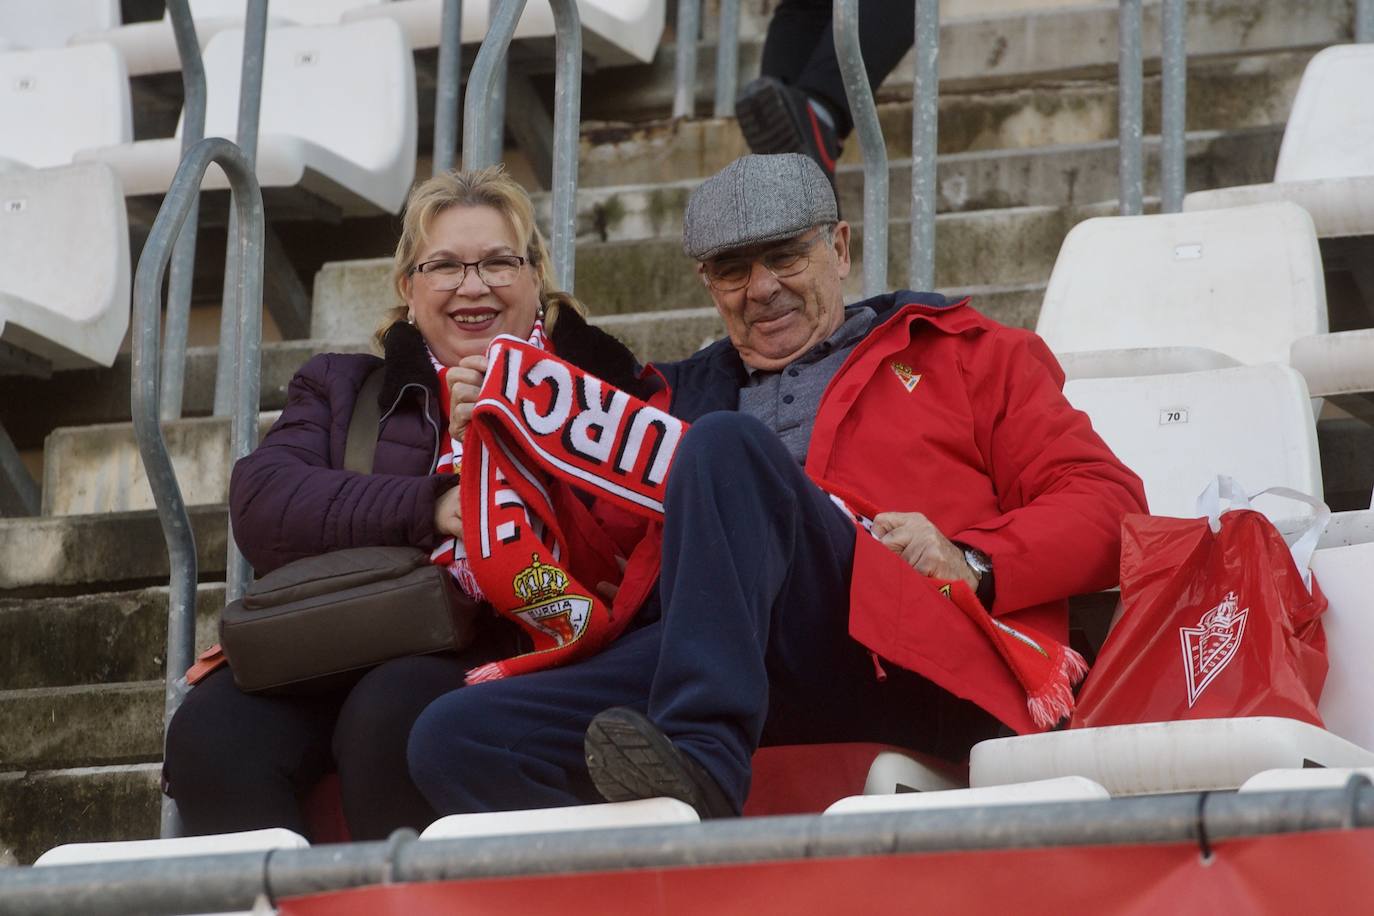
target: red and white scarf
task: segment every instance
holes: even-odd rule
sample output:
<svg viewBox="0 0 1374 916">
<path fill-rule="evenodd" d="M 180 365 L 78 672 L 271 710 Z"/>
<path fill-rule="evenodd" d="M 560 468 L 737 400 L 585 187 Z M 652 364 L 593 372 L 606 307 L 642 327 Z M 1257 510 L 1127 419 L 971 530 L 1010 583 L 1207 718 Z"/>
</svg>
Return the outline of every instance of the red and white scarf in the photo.
<svg viewBox="0 0 1374 916">
<path fill-rule="evenodd" d="M 618 616 L 585 584 L 619 579 L 609 541 L 596 541 L 599 531 L 582 502 L 548 486 L 555 479 L 649 519 L 662 520 L 664 496 L 674 454 L 688 427 L 684 422 L 614 387 L 545 351 L 539 342 L 499 336 L 489 345 L 487 372 L 464 443 L 453 447 L 464 458 L 460 489 L 467 571 L 496 610 L 521 625 L 534 641 L 533 652 L 478 667 L 469 673 L 469 682 L 499 678 L 561 664 L 591 655 L 615 638 L 628 622 L 628 614 Z M 1072 686 L 1086 673 L 1087 665 L 1075 651 L 1024 627 L 1013 627 L 990 616 L 964 582 L 926 579 L 933 592 L 951 601 L 983 633 L 1026 692 L 1028 708 L 1037 725 L 1049 729 L 1073 710 Z M 862 531 L 870 535 L 875 508 L 858 496 L 818 481 Z"/>
</svg>

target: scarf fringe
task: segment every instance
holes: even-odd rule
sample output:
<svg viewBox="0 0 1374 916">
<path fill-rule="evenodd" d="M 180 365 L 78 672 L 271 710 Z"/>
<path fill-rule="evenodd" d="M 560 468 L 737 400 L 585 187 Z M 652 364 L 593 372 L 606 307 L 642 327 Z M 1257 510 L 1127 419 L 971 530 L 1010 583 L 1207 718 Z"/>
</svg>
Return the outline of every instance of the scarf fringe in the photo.
<svg viewBox="0 0 1374 916">
<path fill-rule="evenodd" d="M 500 662 L 491 662 L 474 668 L 466 672 L 465 683 L 469 685 L 504 679 L 506 674 Z"/>
<path fill-rule="evenodd" d="M 1027 707 L 1031 717 L 1037 726 L 1043 729 L 1050 729 L 1072 714 L 1076 702 L 1072 688 L 1085 677 L 1089 667 L 1081 654 L 1064 645 L 1058 667 L 1048 681 L 1037 689 L 1028 693 Z"/>
</svg>

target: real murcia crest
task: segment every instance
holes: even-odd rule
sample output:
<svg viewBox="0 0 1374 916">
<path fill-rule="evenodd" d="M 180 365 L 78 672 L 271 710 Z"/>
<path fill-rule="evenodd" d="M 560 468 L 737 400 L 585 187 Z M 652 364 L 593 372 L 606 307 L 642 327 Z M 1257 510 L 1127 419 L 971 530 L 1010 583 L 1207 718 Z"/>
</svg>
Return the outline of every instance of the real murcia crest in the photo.
<svg viewBox="0 0 1374 916">
<path fill-rule="evenodd" d="M 922 375 L 917 373 L 910 367 L 900 362 L 894 360 L 889 365 L 909 394 L 912 393 L 921 380 Z"/>
<path fill-rule="evenodd" d="M 532 563 L 515 576 L 512 585 L 517 598 L 525 604 L 512 612 L 534 628 L 553 638 L 560 647 L 580 637 L 586 629 L 592 608 L 592 600 L 586 596 L 565 594 L 569 580 L 568 575 L 558 567 L 542 563 L 537 553 L 532 555 Z"/>
<path fill-rule="evenodd" d="M 1180 635 L 1189 707 L 1193 706 L 1200 695 L 1234 658 L 1243 638 L 1249 609 L 1238 610 L 1238 598 L 1236 592 L 1228 592 L 1219 604 L 1202 615 L 1196 627 L 1180 627 Z"/>
</svg>

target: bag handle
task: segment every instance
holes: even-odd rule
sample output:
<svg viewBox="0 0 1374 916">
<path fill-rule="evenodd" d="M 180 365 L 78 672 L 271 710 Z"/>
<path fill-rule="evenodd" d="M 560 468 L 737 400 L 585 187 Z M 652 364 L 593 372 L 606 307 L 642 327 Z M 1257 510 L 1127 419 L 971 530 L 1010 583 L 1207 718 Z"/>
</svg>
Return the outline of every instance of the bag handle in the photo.
<svg viewBox="0 0 1374 916">
<path fill-rule="evenodd" d="M 1291 499 L 1312 507 L 1314 511 L 1308 526 L 1290 547 L 1294 563 L 1301 575 L 1305 586 L 1310 590 L 1310 562 L 1318 543 L 1331 517 L 1331 510 L 1322 500 L 1297 490 L 1286 487 L 1272 487 L 1248 494 L 1238 482 L 1226 475 L 1219 475 L 1209 482 L 1197 499 L 1197 512 L 1208 519 L 1210 529 L 1214 534 L 1220 530 L 1221 501 L 1226 500 L 1235 509 L 1250 509 L 1252 500 L 1264 495 L 1272 495 Z"/>
<path fill-rule="evenodd" d="M 379 432 L 380 410 L 378 399 L 384 379 L 384 365 L 380 365 L 367 376 L 357 395 L 348 427 L 344 459 L 344 469 L 365 474 L 372 472 Z"/>
</svg>

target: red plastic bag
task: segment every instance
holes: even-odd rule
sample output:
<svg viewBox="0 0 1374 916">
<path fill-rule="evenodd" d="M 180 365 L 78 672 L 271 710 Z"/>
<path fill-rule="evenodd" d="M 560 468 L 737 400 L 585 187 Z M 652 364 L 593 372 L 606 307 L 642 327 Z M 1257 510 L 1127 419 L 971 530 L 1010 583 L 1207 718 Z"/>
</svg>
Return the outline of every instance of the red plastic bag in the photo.
<svg viewBox="0 0 1374 916">
<path fill-rule="evenodd" d="M 1206 517 L 1191 519 L 1130 515 L 1123 520 L 1121 589 L 1124 611 L 1081 689 L 1071 728 L 1205 718 L 1280 716 L 1323 725 L 1316 706 L 1327 671 L 1326 644 L 1320 617 L 1328 604 L 1307 566 L 1330 513 L 1320 501 L 1278 487 L 1264 492 L 1299 499 L 1318 507 L 1308 531 L 1290 548 L 1266 516 L 1248 508 L 1248 501 L 1229 478 L 1218 478 L 1198 500 Z M 1247 507 L 1220 513 L 1221 497 Z"/>
</svg>

